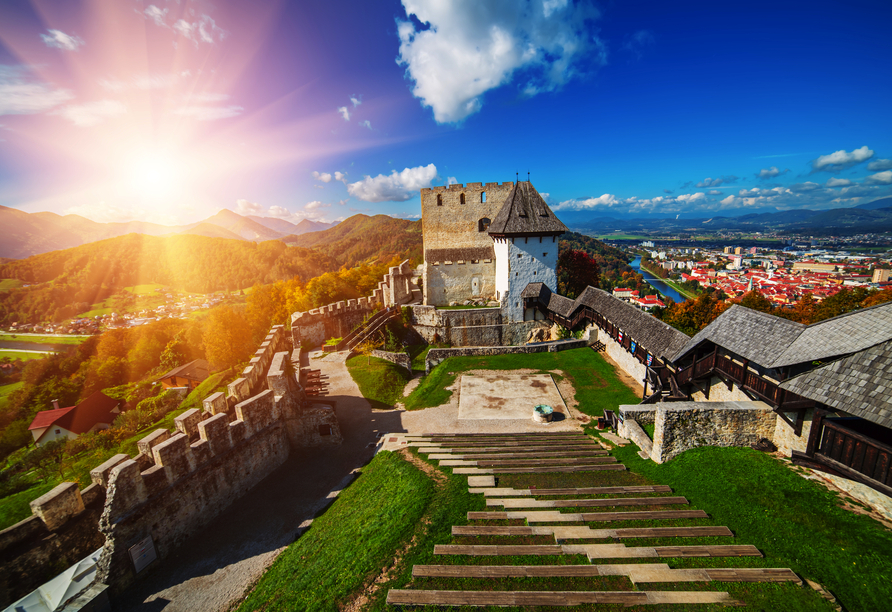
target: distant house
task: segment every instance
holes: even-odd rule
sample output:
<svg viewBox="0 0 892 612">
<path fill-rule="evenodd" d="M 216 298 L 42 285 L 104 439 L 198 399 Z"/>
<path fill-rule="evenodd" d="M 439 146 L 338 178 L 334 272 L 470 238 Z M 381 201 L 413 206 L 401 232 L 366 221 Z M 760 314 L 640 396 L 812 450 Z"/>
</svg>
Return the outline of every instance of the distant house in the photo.
<svg viewBox="0 0 892 612">
<path fill-rule="evenodd" d="M 186 388 L 191 391 L 209 377 L 208 361 L 202 359 L 198 359 L 193 361 L 168 372 L 157 380 L 162 384 L 164 389 L 177 388 Z"/>
<path fill-rule="evenodd" d="M 29 428 L 37 445 L 60 439 L 73 439 L 84 433 L 106 429 L 110 427 L 116 417 L 120 414 L 121 402 L 98 391 L 73 407 L 58 408 L 58 402 L 54 401 L 55 409 L 38 412 Z"/>
</svg>

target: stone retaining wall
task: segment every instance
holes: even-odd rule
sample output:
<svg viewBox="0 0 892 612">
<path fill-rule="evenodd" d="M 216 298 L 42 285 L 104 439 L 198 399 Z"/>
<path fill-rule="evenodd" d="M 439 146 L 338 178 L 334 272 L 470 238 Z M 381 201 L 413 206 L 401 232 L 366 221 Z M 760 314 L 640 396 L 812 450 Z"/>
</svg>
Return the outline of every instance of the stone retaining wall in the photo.
<svg viewBox="0 0 892 612">
<path fill-rule="evenodd" d="M 405 368 L 410 375 L 412 371 L 411 357 L 408 354 L 376 350 L 372 352 L 372 356 L 378 358 L 386 360 Z"/>
<path fill-rule="evenodd" d="M 511 354 L 529 354 L 545 352 L 555 352 L 586 347 L 586 340 L 570 340 L 523 346 L 504 346 L 470 347 L 442 349 L 436 348 L 429 351 L 426 358 L 425 366 L 427 374 L 437 365 L 449 357 L 462 356 L 481 356 Z"/>
</svg>

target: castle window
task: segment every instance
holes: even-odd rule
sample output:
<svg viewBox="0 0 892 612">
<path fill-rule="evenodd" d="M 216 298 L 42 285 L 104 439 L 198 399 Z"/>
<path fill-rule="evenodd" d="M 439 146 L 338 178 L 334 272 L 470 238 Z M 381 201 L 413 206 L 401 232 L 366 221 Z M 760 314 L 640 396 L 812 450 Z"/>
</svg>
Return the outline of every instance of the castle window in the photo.
<svg viewBox="0 0 892 612">
<path fill-rule="evenodd" d="M 460 204 L 463 205 L 465 204 L 465 195 L 466 194 L 462 193 L 460 195 Z"/>
<path fill-rule="evenodd" d="M 548 255 L 548 253 L 547 252 L 543 252 L 543 257 L 547 257 Z"/>
<path fill-rule="evenodd" d="M 486 202 L 486 193 L 485 191 L 481 193 L 481 202 L 484 203 Z"/>
<path fill-rule="evenodd" d="M 437 194 L 437 206 L 442 206 L 442 194 Z"/>
<path fill-rule="evenodd" d="M 517 257 L 519 259 L 523 258 L 522 257 L 522 254 L 518 254 Z"/>
<path fill-rule="evenodd" d="M 537 271 L 534 270 L 533 274 L 534 276 L 537 275 Z"/>
<path fill-rule="evenodd" d="M 478 222 L 478 231 L 483 232 L 487 230 L 491 222 L 492 221 L 488 218 L 483 217 Z"/>
</svg>

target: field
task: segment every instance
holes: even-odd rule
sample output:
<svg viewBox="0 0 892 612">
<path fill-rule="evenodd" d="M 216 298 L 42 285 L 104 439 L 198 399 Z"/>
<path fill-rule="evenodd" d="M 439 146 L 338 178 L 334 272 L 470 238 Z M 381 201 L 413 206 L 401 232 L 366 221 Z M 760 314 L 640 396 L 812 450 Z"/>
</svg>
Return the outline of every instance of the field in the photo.
<svg viewBox="0 0 892 612">
<path fill-rule="evenodd" d="M 41 359 L 47 356 L 48 352 L 32 352 L 17 350 L 6 350 L 0 349 L 0 360 L 8 358 L 13 361 L 18 360 L 27 361 L 35 359 Z"/>
<path fill-rule="evenodd" d="M 68 335 L 46 335 L 16 334 L 5 333 L 0 335 L 0 342 L 23 342 L 39 344 L 62 344 L 77 345 L 82 343 L 91 336 L 87 335 L 80 335 L 76 336 Z"/>
<path fill-rule="evenodd" d="M 21 286 L 25 283 L 18 279 L 0 279 L 0 292 L 6 292 Z"/>
<path fill-rule="evenodd" d="M 399 366 L 389 361 L 373 357 L 369 358 L 359 355 L 347 360 L 346 364 L 349 372 L 359 388 L 363 396 L 370 401 L 374 409 L 392 409 L 394 404 L 402 399 L 403 390 L 410 377 L 409 373 Z"/>
</svg>

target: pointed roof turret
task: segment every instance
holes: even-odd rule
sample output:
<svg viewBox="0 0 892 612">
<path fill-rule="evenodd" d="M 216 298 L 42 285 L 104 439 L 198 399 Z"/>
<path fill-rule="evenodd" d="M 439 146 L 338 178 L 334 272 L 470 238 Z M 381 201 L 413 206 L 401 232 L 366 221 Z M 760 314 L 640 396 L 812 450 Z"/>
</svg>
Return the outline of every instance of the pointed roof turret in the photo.
<svg viewBox="0 0 892 612">
<path fill-rule="evenodd" d="M 558 235 L 570 230 L 558 219 L 529 181 L 518 181 L 507 197 L 501 208 L 492 221 L 487 232 L 492 236 L 501 236 Z"/>
</svg>

